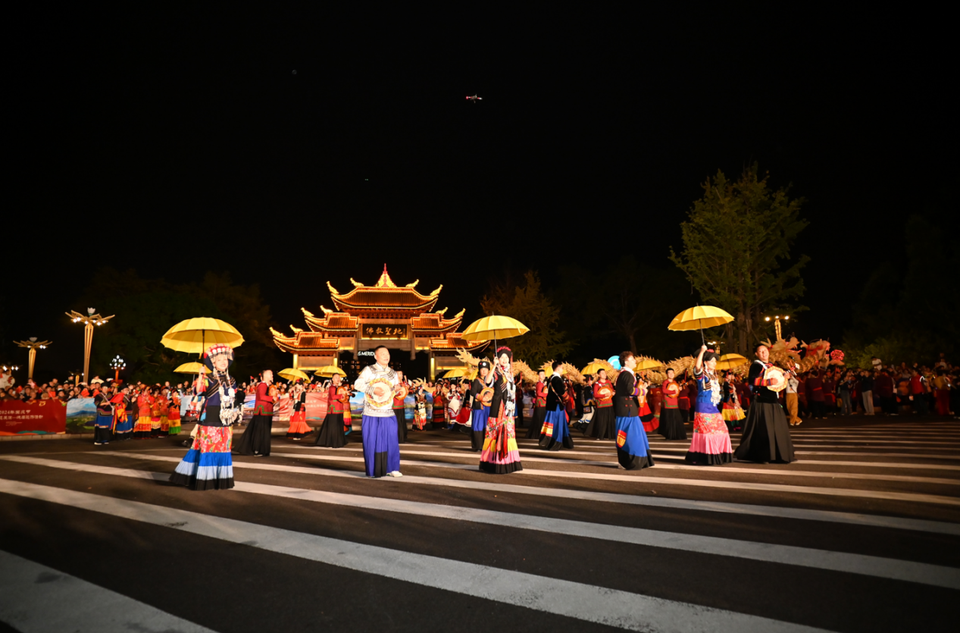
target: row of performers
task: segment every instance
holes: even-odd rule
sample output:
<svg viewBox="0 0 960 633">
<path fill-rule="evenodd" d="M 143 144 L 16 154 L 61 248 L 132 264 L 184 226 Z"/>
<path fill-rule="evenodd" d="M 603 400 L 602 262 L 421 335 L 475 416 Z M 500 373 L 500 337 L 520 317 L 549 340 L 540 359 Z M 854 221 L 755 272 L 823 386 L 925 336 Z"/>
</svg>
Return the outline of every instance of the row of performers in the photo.
<svg viewBox="0 0 960 633">
<path fill-rule="evenodd" d="M 716 371 L 717 355 L 703 346 L 697 356 L 695 373 L 698 389 L 694 422 L 694 435 L 686 461 L 696 464 L 721 464 L 731 462 L 734 455 L 740 460 L 759 462 L 790 462 L 795 460 L 785 416 L 772 389 L 776 377 L 768 377 L 768 350 L 763 345 L 757 348 L 757 360 L 748 375 L 754 398 L 739 446 L 734 454 L 726 427 L 719 409 L 720 389 Z M 203 409 L 193 447 L 181 461 L 171 481 L 196 489 L 233 488 L 232 461 L 230 455 L 231 427 L 241 416 L 235 397 L 236 384 L 227 371 L 234 355 L 228 346 L 214 346 L 204 360 L 213 370 L 211 383 L 203 394 Z M 512 351 L 503 346 L 497 350 L 493 368 L 488 361 L 480 361 L 478 375 L 471 388 L 473 399 L 471 418 L 472 444 L 480 453 L 480 471 L 501 474 L 522 470 L 516 437 L 517 389 L 512 369 Z M 399 446 L 401 433 L 396 401 L 402 402 L 403 384 L 397 373 L 389 367 L 390 351 L 381 346 L 374 351 L 376 362 L 363 370 L 353 387 L 365 396 L 362 425 L 363 452 L 366 474 L 371 477 L 401 476 Z M 631 352 L 623 352 L 620 360 L 623 367 L 613 389 L 612 404 L 618 463 L 629 470 L 654 466 L 640 412 L 640 387 L 635 373 L 636 359 Z M 540 448 L 551 450 L 574 447 L 563 403 L 564 384 L 555 364 L 553 376 L 544 384 L 546 406 L 540 426 Z M 337 385 L 323 429 L 337 436 L 343 432 L 343 416 L 348 394 Z"/>
<path fill-rule="evenodd" d="M 179 434 L 181 429 L 180 415 L 181 401 L 179 394 L 175 391 L 167 388 L 145 386 L 141 390 L 128 386 L 120 388 L 115 382 L 102 386 L 93 398 L 97 413 L 94 422 L 94 445 L 107 444 L 111 441 L 152 438 Z"/>
<path fill-rule="evenodd" d="M 206 390 L 199 393 L 201 411 L 192 447 L 178 465 L 170 481 L 197 490 L 233 488 L 234 484 L 231 452 L 232 428 L 242 417 L 238 402 L 236 381 L 228 373 L 233 360 L 233 350 L 225 344 L 210 347 L 203 361 L 212 370 Z M 390 353 L 385 346 L 373 350 L 376 362 L 363 370 L 352 387 L 365 395 L 361 432 L 366 474 L 371 477 L 399 476 L 399 446 L 403 425 L 398 422 L 406 387 L 397 373 L 389 367 Z M 477 407 L 474 411 L 477 428 L 483 423 L 480 470 L 492 473 L 507 473 L 522 470 L 514 425 L 517 401 L 517 391 L 511 367 L 512 351 L 504 347 L 497 350 L 497 365 L 493 369 L 487 361 L 481 361 L 479 383 L 483 386 L 474 393 Z M 344 415 L 348 410 L 349 389 L 339 384 L 339 378 L 334 378 L 329 388 L 328 412 L 317 444 L 328 446 L 342 446 L 344 442 Z M 261 391 L 268 395 L 269 384 L 265 389 L 258 385 L 254 416 L 237 449 L 242 454 L 247 437 L 255 438 L 254 427 L 259 418 L 268 417 L 268 397 L 263 398 L 264 410 L 259 410 Z M 295 415 L 301 412 L 295 400 Z"/>
</svg>

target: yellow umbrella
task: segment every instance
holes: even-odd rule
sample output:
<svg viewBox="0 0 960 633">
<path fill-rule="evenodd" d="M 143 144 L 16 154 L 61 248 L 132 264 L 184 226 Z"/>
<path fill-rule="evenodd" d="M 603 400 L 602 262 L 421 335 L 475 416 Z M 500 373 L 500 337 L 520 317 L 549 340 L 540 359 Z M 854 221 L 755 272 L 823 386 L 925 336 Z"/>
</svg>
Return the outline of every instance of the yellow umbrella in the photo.
<svg viewBox="0 0 960 633">
<path fill-rule="evenodd" d="M 732 369 L 746 364 L 750 361 L 742 355 L 732 353 L 721 356 L 717 363 L 716 368 L 720 370 Z"/>
<path fill-rule="evenodd" d="M 464 377 L 467 373 L 467 369 L 460 367 L 449 370 L 444 374 L 443 378 L 451 378 Z"/>
<path fill-rule="evenodd" d="M 600 369 L 609 370 L 610 368 L 608 363 L 592 362 L 582 369 L 581 373 L 585 375 L 596 375 Z"/>
<path fill-rule="evenodd" d="M 664 363 L 661 362 L 654 359 L 645 358 L 637 361 L 635 369 L 637 371 L 652 369 L 662 367 Z"/>
<path fill-rule="evenodd" d="M 309 376 L 301 370 L 293 368 L 286 368 L 277 373 L 278 375 L 283 378 L 290 381 L 295 381 L 299 379 L 309 382 L 310 380 Z"/>
<path fill-rule="evenodd" d="M 675 317 L 668 326 L 668 329 L 674 331 L 686 331 L 699 329 L 703 340 L 703 334 L 702 329 L 726 324 L 733 321 L 734 317 L 722 309 L 711 306 L 695 306 L 682 312 Z"/>
<path fill-rule="evenodd" d="M 332 366 L 325 366 L 319 369 L 315 373 L 315 375 L 328 378 L 333 376 L 334 374 L 338 374 L 344 377 L 347 376 L 345 372 L 339 368 L 331 365 Z"/>
<path fill-rule="evenodd" d="M 209 373 L 209 370 L 205 366 L 198 362 L 189 362 L 181 365 L 172 371 L 176 373 L 194 374 L 203 373 Z"/>
<path fill-rule="evenodd" d="M 464 330 L 463 338 L 469 341 L 486 341 L 521 336 L 529 331 L 527 327 L 515 319 L 506 316 L 492 315 L 480 319 L 472 323 Z"/>
<path fill-rule="evenodd" d="M 165 346 L 176 351 L 191 353 L 202 354 L 211 346 L 217 344 L 224 344 L 234 348 L 239 347 L 244 341 L 242 335 L 231 325 L 218 319 L 206 317 L 200 317 L 185 320 L 177 324 L 168 330 L 161 339 L 161 343 Z"/>
</svg>

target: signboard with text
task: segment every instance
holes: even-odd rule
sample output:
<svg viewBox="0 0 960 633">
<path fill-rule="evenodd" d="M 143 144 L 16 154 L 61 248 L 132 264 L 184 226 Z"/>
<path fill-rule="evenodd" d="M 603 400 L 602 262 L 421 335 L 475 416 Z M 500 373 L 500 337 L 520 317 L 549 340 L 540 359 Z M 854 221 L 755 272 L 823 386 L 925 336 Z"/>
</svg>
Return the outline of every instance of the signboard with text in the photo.
<svg viewBox="0 0 960 633">
<path fill-rule="evenodd" d="M 35 434 L 54 434 L 66 432 L 66 406 L 59 401 L 51 399 L 27 403 L 16 400 L 9 400 L 0 402 L 0 435 Z"/>
<path fill-rule="evenodd" d="M 375 339 L 400 340 L 408 338 L 408 325 L 403 325 L 362 324 L 361 329 L 361 337 L 364 339 Z"/>
</svg>

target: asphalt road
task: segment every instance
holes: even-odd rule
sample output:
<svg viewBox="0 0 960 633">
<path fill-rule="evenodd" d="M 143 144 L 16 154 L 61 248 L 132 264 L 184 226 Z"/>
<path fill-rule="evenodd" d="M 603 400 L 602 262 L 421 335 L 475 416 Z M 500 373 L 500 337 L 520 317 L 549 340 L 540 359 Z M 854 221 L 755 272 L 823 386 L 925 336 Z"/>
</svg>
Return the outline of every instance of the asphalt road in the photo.
<svg viewBox="0 0 960 633">
<path fill-rule="evenodd" d="M 599 631 L 617 628 L 652 631 L 955 631 L 960 579 L 960 422 L 902 417 L 809 421 L 791 430 L 800 461 L 787 465 L 732 464 L 719 467 L 692 467 L 682 463 L 689 442 L 650 438 L 656 466 L 636 473 L 618 470 L 613 442 L 583 439 L 574 431 L 576 449 L 550 453 L 537 450 L 535 441 L 520 439 L 524 472 L 499 477 L 480 473 L 467 435 L 440 431 L 413 433 L 401 449 L 403 479 L 365 479 L 358 432 L 344 449 L 325 449 L 275 436 L 270 458 L 234 457 L 237 487 L 229 491 L 192 492 L 165 481 L 186 451 L 175 438 L 121 442 L 95 448 L 90 440 L 0 442 L 0 631 L 247 631 Z"/>
</svg>

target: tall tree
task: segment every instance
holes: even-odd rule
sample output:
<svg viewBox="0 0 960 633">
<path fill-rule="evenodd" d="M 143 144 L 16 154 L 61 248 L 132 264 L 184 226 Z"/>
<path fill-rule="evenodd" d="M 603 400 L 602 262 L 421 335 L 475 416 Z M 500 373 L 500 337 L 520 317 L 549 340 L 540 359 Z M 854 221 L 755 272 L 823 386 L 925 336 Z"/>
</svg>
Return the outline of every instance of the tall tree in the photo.
<svg viewBox="0 0 960 633">
<path fill-rule="evenodd" d="M 804 255 L 793 261 L 790 254 L 791 245 L 808 222 L 800 218 L 801 198 L 790 199 L 786 188 L 771 190 L 768 185 L 769 173 L 760 178 L 755 163 L 744 170 L 739 180 L 731 183 L 721 171 L 703 184 L 704 194 L 702 199 L 695 201 L 686 221 L 681 224 L 683 251 L 678 255 L 671 249 L 670 259 L 682 270 L 705 302 L 727 310 L 736 320 L 727 326 L 727 340 L 742 354 L 759 339 L 763 313 L 767 311 L 800 311 L 803 307 L 790 304 L 804 293 L 804 284 L 800 271 L 810 259 Z"/>
<path fill-rule="evenodd" d="M 539 274 L 534 271 L 526 271 L 522 284 L 516 285 L 495 282 L 481 301 L 481 307 L 486 315 L 498 314 L 513 317 L 528 327 L 530 331 L 523 336 L 511 339 L 507 344 L 513 351 L 516 358 L 524 360 L 533 367 L 550 360 L 562 358 L 574 346 L 565 333 L 557 329 L 561 310 L 542 292 Z"/>
</svg>

